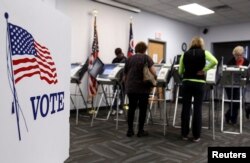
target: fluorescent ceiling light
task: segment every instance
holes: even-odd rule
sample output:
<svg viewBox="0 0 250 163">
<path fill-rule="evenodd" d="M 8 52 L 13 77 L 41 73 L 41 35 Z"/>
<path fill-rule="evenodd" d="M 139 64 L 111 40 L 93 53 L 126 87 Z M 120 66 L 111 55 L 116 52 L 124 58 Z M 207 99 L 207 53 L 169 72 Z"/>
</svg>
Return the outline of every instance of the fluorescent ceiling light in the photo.
<svg viewBox="0 0 250 163">
<path fill-rule="evenodd" d="M 193 3 L 191 4 L 180 6 L 177 7 L 182 10 L 183 10 L 192 14 L 200 16 L 203 15 L 212 14 L 215 12 L 205 7 L 195 3 Z"/>
<path fill-rule="evenodd" d="M 93 0 L 93 1 L 101 3 L 107 5 L 115 7 L 126 10 L 131 11 L 137 13 L 138 13 L 142 11 L 139 9 L 125 4 L 116 2 L 112 0 Z"/>
</svg>

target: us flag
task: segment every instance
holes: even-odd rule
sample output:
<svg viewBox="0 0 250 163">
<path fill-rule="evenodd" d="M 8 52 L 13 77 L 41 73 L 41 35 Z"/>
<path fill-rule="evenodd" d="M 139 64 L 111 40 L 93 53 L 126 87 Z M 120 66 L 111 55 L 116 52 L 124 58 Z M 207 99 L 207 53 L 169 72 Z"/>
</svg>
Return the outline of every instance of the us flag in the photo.
<svg viewBox="0 0 250 163">
<path fill-rule="evenodd" d="M 22 80 L 22 79 L 27 77 L 31 77 L 35 75 L 39 75 L 40 79 L 48 83 L 49 84 L 55 84 L 58 82 L 55 64 L 50 53 L 48 48 L 38 43 L 29 32 L 19 26 L 8 23 L 9 48 L 12 60 L 14 80 L 15 83 L 17 83 Z"/>
<path fill-rule="evenodd" d="M 133 51 L 134 47 L 133 33 L 132 28 L 132 22 L 130 22 L 130 26 L 129 37 L 129 44 L 127 56 L 130 57 L 134 54 L 134 49 Z"/>
<path fill-rule="evenodd" d="M 96 26 L 96 15 L 94 18 L 94 37 L 92 47 L 92 52 L 89 58 L 89 64 L 88 68 L 91 69 L 93 66 L 94 61 L 95 61 L 98 56 L 99 50 L 98 42 L 98 38 Z M 98 86 L 97 83 L 96 79 L 90 75 L 89 74 L 88 83 L 88 93 L 90 97 L 92 97 L 96 95 Z"/>
</svg>

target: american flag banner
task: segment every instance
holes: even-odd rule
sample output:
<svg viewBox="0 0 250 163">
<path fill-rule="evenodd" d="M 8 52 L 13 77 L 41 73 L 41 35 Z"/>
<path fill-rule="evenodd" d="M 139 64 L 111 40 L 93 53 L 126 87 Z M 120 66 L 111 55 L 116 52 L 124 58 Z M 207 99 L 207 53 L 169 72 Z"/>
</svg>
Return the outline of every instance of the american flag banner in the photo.
<svg viewBox="0 0 250 163">
<path fill-rule="evenodd" d="M 94 35 L 92 47 L 92 52 L 89 58 L 89 64 L 88 69 L 91 69 L 93 66 L 94 61 L 95 61 L 98 56 L 99 50 L 98 42 L 98 38 L 96 26 L 96 15 L 94 18 Z M 92 97 L 96 95 L 98 86 L 96 79 L 90 75 L 89 74 L 88 81 L 88 93 L 89 97 Z"/>
<path fill-rule="evenodd" d="M 134 44 L 133 35 L 132 26 L 132 22 L 130 22 L 130 26 L 129 37 L 129 45 L 128 50 L 127 57 L 131 57 L 134 53 Z"/>
<path fill-rule="evenodd" d="M 12 59 L 13 71 L 13 72 L 15 84 L 22 80 L 22 79 L 27 77 L 31 77 L 35 75 L 39 75 L 40 79 L 48 83 L 49 84 L 55 84 L 58 82 L 55 64 L 49 51 L 46 47 L 38 43 L 29 32 L 19 26 L 8 23 L 8 27 L 9 31 L 8 30 L 10 53 Z"/>
</svg>

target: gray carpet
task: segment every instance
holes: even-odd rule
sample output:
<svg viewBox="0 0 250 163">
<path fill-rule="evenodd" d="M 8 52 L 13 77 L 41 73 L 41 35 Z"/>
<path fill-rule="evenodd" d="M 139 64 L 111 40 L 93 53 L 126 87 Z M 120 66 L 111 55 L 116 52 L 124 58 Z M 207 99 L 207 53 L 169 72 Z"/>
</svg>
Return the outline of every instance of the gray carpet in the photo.
<svg viewBox="0 0 250 163">
<path fill-rule="evenodd" d="M 169 119 L 169 124 L 167 127 L 166 136 L 163 135 L 163 126 L 158 124 L 152 124 L 150 123 L 144 127 L 150 134 L 148 137 L 144 137 L 138 138 L 136 135 L 130 138 L 126 137 L 127 125 L 125 121 L 119 121 L 118 130 L 116 130 L 116 122 L 112 116 L 107 121 L 95 120 L 93 127 L 90 126 L 91 120 L 89 116 L 80 116 L 78 126 L 75 122 L 75 115 L 72 111 L 70 119 L 70 157 L 64 162 L 67 163 L 125 163 L 134 163 L 132 162 L 141 163 L 157 163 L 161 162 L 168 163 L 200 163 L 207 162 L 207 148 L 213 146 L 221 146 L 225 147 L 230 146 L 246 146 L 250 147 L 250 121 L 244 118 L 243 125 L 243 134 L 238 135 L 228 134 L 220 132 L 220 111 L 216 111 L 215 121 L 216 119 L 215 127 L 215 140 L 212 139 L 212 129 L 202 129 L 201 142 L 195 143 L 190 140 L 186 141 L 181 140 L 180 133 L 180 128 L 176 128 L 172 127 L 173 111 L 173 105 L 167 103 Z M 203 125 L 208 125 L 208 113 L 204 108 L 203 117 Z M 238 130 L 239 125 L 234 126 L 225 124 L 225 129 L 230 130 Z M 158 120 L 160 116 L 153 116 L 154 123 Z M 178 111 L 177 121 L 177 125 L 179 124 L 180 116 Z M 190 138 L 193 136 L 190 132 Z M 124 118 L 124 115 L 119 117 Z"/>
</svg>

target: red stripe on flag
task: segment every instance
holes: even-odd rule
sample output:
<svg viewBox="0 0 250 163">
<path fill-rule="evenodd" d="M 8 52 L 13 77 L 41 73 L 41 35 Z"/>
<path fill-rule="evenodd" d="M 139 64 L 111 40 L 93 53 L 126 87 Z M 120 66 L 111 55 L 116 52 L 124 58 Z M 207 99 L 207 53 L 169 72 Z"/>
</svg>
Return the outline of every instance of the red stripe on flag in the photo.
<svg viewBox="0 0 250 163">
<path fill-rule="evenodd" d="M 96 26 L 96 16 L 94 19 L 94 35 L 92 47 L 92 52 L 89 58 L 89 67 L 87 68 L 91 69 L 95 60 L 98 56 L 99 51 L 98 38 Z M 98 86 L 96 79 L 89 75 L 88 80 L 88 92 L 89 96 L 93 97 L 94 96 L 97 94 L 97 90 Z"/>
<path fill-rule="evenodd" d="M 133 36 L 132 23 L 130 23 L 129 37 L 129 41 L 128 50 L 127 56 L 130 57 L 134 54 L 134 45 Z"/>
<path fill-rule="evenodd" d="M 42 46 L 36 42 L 34 42 L 35 48 L 37 51 L 36 55 L 17 55 L 13 56 L 13 60 L 12 61 L 14 70 L 13 71 L 13 72 L 15 76 L 15 83 L 17 83 L 22 79 L 26 77 L 31 77 L 34 75 L 39 75 L 41 80 L 45 81 L 49 84 L 55 84 L 58 82 L 57 77 L 57 75 L 54 61 L 53 61 L 47 48 Z"/>
</svg>

